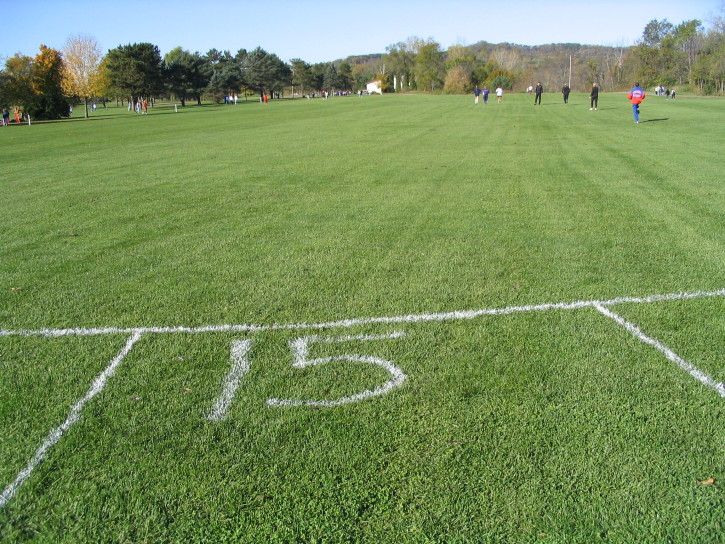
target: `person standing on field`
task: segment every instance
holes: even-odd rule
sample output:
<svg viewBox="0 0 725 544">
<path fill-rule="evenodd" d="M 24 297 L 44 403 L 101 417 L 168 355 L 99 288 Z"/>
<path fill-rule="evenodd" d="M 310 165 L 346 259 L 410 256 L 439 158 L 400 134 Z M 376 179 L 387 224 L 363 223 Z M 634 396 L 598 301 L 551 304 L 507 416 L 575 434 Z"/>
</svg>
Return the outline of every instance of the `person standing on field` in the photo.
<svg viewBox="0 0 725 544">
<path fill-rule="evenodd" d="M 592 88 L 590 95 L 590 110 L 597 110 L 598 104 L 598 100 L 599 88 L 596 82 L 594 82 Z"/>
<path fill-rule="evenodd" d="M 534 104 L 537 105 L 541 105 L 541 100 L 543 92 L 543 85 L 539 82 L 538 81 L 535 87 L 535 100 Z"/>
<path fill-rule="evenodd" d="M 570 88 L 568 84 L 565 84 L 562 89 L 563 98 L 565 104 L 568 104 L 568 100 L 570 92 Z"/>
<path fill-rule="evenodd" d="M 480 90 L 477 85 L 476 85 L 474 89 L 474 94 L 475 98 L 474 100 L 474 104 L 478 104 L 479 102 Z"/>
<path fill-rule="evenodd" d="M 639 83 L 635 83 L 635 85 L 628 94 L 628 98 L 632 105 L 635 123 L 638 124 L 639 122 L 639 106 L 646 96 L 645 92 L 639 85 Z"/>
<path fill-rule="evenodd" d="M 495 90 L 497 97 L 497 102 L 500 103 L 502 102 L 503 90 L 501 86 L 500 86 Z"/>
<path fill-rule="evenodd" d="M 487 104 L 489 95 L 489 90 L 487 86 L 484 86 L 483 91 L 482 89 L 483 100 L 484 104 Z"/>
</svg>

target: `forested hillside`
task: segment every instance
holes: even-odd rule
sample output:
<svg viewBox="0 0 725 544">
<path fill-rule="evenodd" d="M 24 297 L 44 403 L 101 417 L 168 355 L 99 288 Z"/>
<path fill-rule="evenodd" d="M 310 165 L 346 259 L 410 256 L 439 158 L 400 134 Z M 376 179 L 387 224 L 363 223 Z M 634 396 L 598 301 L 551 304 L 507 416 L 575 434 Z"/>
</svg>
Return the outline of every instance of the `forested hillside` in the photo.
<svg viewBox="0 0 725 544">
<path fill-rule="evenodd" d="M 725 90 L 725 15 L 720 15 L 707 30 L 699 20 L 686 21 L 676 25 L 666 20 L 654 20 L 647 24 L 638 43 L 633 46 L 615 45 L 611 46 L 565 43 L 530 46 L 508 43 L 495 44 L 481 41 L 471 45 L 455 45 L 444 50 L 435 40 L 413 37 L 387 47 L 385 54 L 354 56 L 335 63 L 342 66 L 352 65 L 351 74 L 382 79 L 384 87 L 394 91 L 425 90 L 457 93 L 466 92 L 476 85 L 502 86 L 506 89 L 522 90 L 540 80 L 548 89 L 561 88 L 566 82 L 575 91 L 586 91 L 596 81 L 603 91 L 625 90 L 636 80 L 648 87 L 659 85 L 683 87 L 702 94 L 723 94 Z"/>
</svg>

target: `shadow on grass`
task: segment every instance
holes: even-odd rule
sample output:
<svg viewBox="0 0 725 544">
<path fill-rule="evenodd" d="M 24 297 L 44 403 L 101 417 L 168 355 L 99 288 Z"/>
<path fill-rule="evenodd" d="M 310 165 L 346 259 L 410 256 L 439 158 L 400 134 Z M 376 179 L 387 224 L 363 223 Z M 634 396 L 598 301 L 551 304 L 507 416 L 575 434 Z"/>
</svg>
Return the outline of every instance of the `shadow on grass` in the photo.
<svg viewBox="0 0 725 544">
<path fill-rule="evenodd" d="M 654 122 L 666 121 L 670 119 L 668 118 L 662 118 L 660 119 L 653 119 L 643 120 L 639 122 L 641 123 Z"/>
</svg>

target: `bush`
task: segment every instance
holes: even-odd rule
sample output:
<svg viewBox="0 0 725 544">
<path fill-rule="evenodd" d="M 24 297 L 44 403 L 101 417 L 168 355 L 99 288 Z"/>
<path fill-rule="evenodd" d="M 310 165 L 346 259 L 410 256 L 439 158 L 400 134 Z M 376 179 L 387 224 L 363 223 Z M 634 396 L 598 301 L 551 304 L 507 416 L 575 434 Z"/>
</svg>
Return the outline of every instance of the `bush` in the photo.
<svg viewBox="0 0 725 544">
<path fill-rule="evenodd" d="M 32 97 L 26 105 L 25 103 L 25 109 L 28 114 L 34 120 L 56 120 L 70 115 L 70 105 L 64 97 L 50 94 L 40 94 Z"/>
<path fill-rule="evenodd" d="M 465 69 L 460 66 L 455 66 L 447 72 L 444 85 L 444 93 L 449 94 L 465 94 L 470 91 L 471 83 L 470 77 Z"/>
<path fill-rule="evenodd" d="M 513 75 L 507 72 L 501 70 L 497 70 L 491 74 L 490 88 L 495 88 L 500 87 L 505 90 L 512 90 L 513 86 Z"/>
</svg>

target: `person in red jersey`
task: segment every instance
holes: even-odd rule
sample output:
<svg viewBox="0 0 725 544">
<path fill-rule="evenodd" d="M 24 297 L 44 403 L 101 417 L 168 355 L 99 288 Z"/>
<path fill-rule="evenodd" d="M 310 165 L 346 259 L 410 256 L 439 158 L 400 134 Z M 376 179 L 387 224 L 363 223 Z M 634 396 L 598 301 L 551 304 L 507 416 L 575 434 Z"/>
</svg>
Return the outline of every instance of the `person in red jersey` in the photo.
<svg viewBox="0 0 725 544">
<path fill-rule="evenodd" d="M 645 99 L 646 95 L 643 89 L 639 85 L 639 83 L 635 83 L 634 87 L 633 87 L 628 94 L 628 98 L 632 105 L 635 123 L 639 123 L 639 106 L 641 102 Z"/>
</svg>

